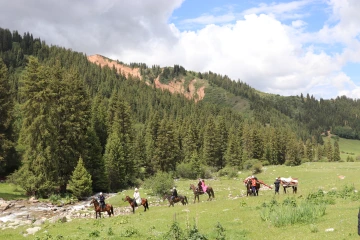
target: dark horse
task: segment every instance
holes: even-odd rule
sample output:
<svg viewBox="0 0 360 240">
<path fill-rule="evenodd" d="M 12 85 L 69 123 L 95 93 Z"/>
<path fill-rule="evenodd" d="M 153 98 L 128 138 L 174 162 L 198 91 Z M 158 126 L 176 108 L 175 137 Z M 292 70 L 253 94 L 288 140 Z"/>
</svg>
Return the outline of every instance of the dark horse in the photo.
<svg viewBox="0 0 360 240">
<path fill-rule="evenodd" d="M 114 207 L 110 204 L 104 204 L 106 205 L 102 208 L 99 203 L 95 198 L 92 198 L 92 200 L 90 204 L 94 204 L 95 214 L 96 212 L 96 219 L 99 213 L 99 217 L 101 218 L 101 212 L 105 212 L 105 210 L 108 214 L 110 218 L 112 213 L 112 215 L 114 215 L 113 208 Z"/>
<path fill-rule="evenodd" d="M 133 199 L 128 196 L 126 196 L 124 200 L 126 203 L 126 201 L 129 202 L 129 203 L 132 208 L 134 214 L 135 212 L 135 207 L 139 206 L 135 203 L 135 205 Z M 143 198 L 141 198 L 141 205 L 144 206 L 144 210 L 145 212 L 147 208 L 149 210 L 148 202 L 147 199 Z"/>
<path fill-rule="evenodd" d="M 183 206 L 184 205 L 188 204 L 188 201 L 186 196 L 178 195 L 179 196 L 173 199 L 172 200 L 172 196 L 170 195 L 165 194 L 163 198 L 164 201 L 166 198 L 169 202 L 169 207 L 172 206 L 174 207 L 174 203 L 181 202 Z"/>
<path fill-rule="evenodd" d="M 199 203 L 199 195 L 201 195 L 205 193 L 205 192 L 199 191 L 198 190 L 194 185 L 195 184 L 190 184 L 190 190 L 193 190 L 194 194 L 194 204 L 196 200 L 197 197 Z M 213 189 L 211 188 L 213 187 L 208 186 L 206 192 L 208 195 L 210 197 L 206 200 L 208 201 L 213 199 L 211 198 L 215 198 Z"/>
<path fill-rule="evenodd" d="M 260 183 L 258 182 L 256 183 L 255 192 L 253 192 L 252 188 L 251 184 L 252 186 L 251 180 L 247 180 L 249 181 L 245 182 L 245 185 L 247 189 L 247 196 L 251 195 L 258 196 L 258 194 L 260 187 Z"/>
</svg>

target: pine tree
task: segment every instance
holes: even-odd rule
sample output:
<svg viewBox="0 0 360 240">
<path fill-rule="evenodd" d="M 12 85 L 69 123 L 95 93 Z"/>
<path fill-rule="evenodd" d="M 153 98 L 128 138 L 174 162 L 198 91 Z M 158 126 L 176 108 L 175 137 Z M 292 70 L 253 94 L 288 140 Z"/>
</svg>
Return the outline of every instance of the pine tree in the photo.
<svg viewBox="0 0 360 240">
<path fill-rule="evenodd" d="M 92 181 L 91 176 L 86 169 L 84 165 L 83 159 L 80 157 L 78 161 L 77 165 L 72 174 L 71 178 L 69 182 L 70 187 L 69 190 L 71 190 L 74 196 L 78 198 L 78 199 L 82 199 L 92 194 Z"/>
<path fill-rule="evenodd" d="M 335 141 L 334 144 L 333 160 L 333 161 L 338 162 L 341 160 L 340 153 L 339 145 L 338 141 Z"/>
<path fill-rule="evenodd" d="M 233 127 L 230 131 L 229 138 L 227 146 L 227 150 L 225 155 L 226 165 L 231 166 L 235 166 L 240 168 L 242 165 L 242 149 L 240 143 L 240 141 L 235 129 Z"/>
<path fill-rule="evenodd" d="M 133 154 L 134 135 L 134 131 L 131 118 L 129 105 L 117 95 L 113 95 L 113 101 L 111 109 L 109 109 L 109 115 L 113 120 L 109 121 L 111 124 L 111 132 L 107 142 L 104 157 L 106 169 L 110 182 L 110 186 L 112 190 L 118 190 L 129 186 L 133 184 L 135 170 Z"/>
<path fill-rule="evenodd" d="M 109 191 L 109 184 L 107 175 L 105 169 L 105 165 L 104 160 L 102 156 L 102 148 L 99 140 L 93 128 L 89 127 L 87 133 L 86 140 L 83 156 L 84 165 L 90 174 L 92 179 L 92 188 L 94 192 Z"/>
<path fill-rule="evenodd" d="M 14 144 L 10 137 L 12 133 L 10 128 L 11 120 L 11 112 L 13 108 L 13 100 L 11 96 L 9 81 L 8 76 L 8 72 L 6 66 L 0 57 L 0 174 L 4 174 L 11 163 L 12 160 L 10 154 L 11 150 L 14 150 Z"/>
<path fill-rule="evenodd" d="M 216 126 L 213 118 L 211 117 L 210 117 L 205 127 L 204 137 L 203 150 L 203 157 L 206 164 L 213 167 L 218 167 L 217 165 L 218 157 L 219 147 L 216 137 L 217 135 L 216 130 Z"/>
<path fill-rule="evenodd" d="M 332 162 L 333 160 L 333 156 L 334 156 L 332 147 L 331 142 L 329 137 L 328 140 L 326 143 L 326 155 L 329 162 Z"/>
<path fill-rule="evenodd" d="M 173 125 L 164 118 L 161 122 L 159 127 L 158 134 L 156 141 L 156 148 L 154 154 L 154 158 L 153 158 L 156 170 L 165 172 L 172 171 L 176 171 L 176 166 L 178 162 L 179 157 L 179 148 L 178 143 L 176 140 L 174 132 Z"/>
</svg>

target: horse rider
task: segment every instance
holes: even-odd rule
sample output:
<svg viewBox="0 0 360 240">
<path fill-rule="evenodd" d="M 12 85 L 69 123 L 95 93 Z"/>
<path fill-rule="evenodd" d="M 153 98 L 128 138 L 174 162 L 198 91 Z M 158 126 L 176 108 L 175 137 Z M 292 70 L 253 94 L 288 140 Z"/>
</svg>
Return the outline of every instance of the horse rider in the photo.
<svg viewBox="0 0 360 240">
<path fill-rule="evenodd" d="M 141 199 L 140 194 L 138 188 L 135 188 L 134 195 L 133 194 L 134 200 L 133 199 L 134 206 L 138 206 L 136 205 L 141 204 Z"/>
<path fill-rule="evenodd" d="M 277 178 L 276 178 L 274 183 L 275 187 L 275 195 L 276 193 L 279 194 L 280 183 L 281 183 L 280 177 L 279 177 Z"/>
<path fill-rule="evenodd" d="M 203 178 L 202 181 L 202 189 L 205 193 L 207 189 L 207 185 L 206 187 L 205 182 Z"/>
<path fill-rule="evenodd" d="M 200 178 L 199 179 L 198 186 L 198 190 L 199 192 L 203 192 L 202 186 L 202 182 Z"/>
<path fill-rule="evenodd" d="M 175 185 L 173 188 L 171 199 L 172 201 L 179 196 L 178 195 Z"/>
<path fill-rule="evenodd" d="M 253 193 L 255 194 L 256 193 L 256 189 L 257 179 L 254 175 L 251 177 L 251 188 Z"/>
<path fill-rule="evenodd" d="M 105 198 L 102 192 L 100 192 L 99 196 L 99 200 L 101 209 L 104 209 L 105 205 Z"/>
</svg>

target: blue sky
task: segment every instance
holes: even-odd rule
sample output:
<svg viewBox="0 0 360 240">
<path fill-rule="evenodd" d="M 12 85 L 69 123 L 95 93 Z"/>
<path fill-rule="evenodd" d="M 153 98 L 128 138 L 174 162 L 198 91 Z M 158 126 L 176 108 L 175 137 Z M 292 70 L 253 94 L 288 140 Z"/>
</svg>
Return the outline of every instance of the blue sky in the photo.
<svg viewBox="0 0 360 240">
<path fill-rule="evenodd" d="M 235 80 L 240 80 L 261 91 L 288 96 L 292 95 L 309 94 L 319 98 L 329 99 L 344 95 L 354 98 L 360 99 L 360 0 L 298 0 L 294 1 L 244 0 L 240 1 L 230 0 L 140 0 L 133 1 L 117 0 L 65 0 L 61 1 L 51 0 L 13 0 L 0 2 L 0 27 L 23 32 L 29 32 L 51 44 L 59 45 L 91 55 L 99 54 L 125 62 L 144 62 L 149 65 L 156 64 L 163 66 L 182 65 L 188 70 L 203 72 L 210 71 L 225 75 Z"/>
</svg>

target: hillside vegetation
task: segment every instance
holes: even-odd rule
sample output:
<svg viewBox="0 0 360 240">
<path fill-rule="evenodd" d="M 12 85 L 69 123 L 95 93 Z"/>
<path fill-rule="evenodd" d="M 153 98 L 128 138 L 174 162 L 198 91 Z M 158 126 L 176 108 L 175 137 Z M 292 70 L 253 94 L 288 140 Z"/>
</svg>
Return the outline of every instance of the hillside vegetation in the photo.
<svg viewBox="0 0 360 240">
<path fill-rule="evenodd" d="M 317 100 L 309 96 L 285 97 L 261 93 L 241 81 L 234 81 L 224 76 L 212 72 L 198 73 L 187 70 L 177 64 L 171 67 L 148 66 L 142 63 L 124 63 L 97 56 L 95 63 L 89 62 L 90 56 L 57 46 L 51 46 L 27 33 L 22 36 L 16 31 L 0 28 L 0 176 L 9 176 L 9 181 L 19 184 L 30 195 L 47 197 L 56 192 L 64 193 L 68 191 L 70 180 L 75 178 L 73 171 L 82 158 L 84 176 L 91 175 L 91 181 L 78 180 L 90 183 L 93 191 L 117 191 L 133 186 L 141 186 L 143 181 L 159 173 L 166 172 L 175 177 L 210 178 L 220 171 L 258 170 L 267 165 L 278 165 L 297 166 L 307 162 L 322 161 L 336 162 L 358 160 L 356 155 L 351 159 L 342 159 L 338 141 L 323 140 L 321 133 L 337 133 L 343 137 L 358 139 L 358 101 L 344 97 L 330 100 Z"/>
</svg>

